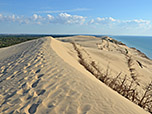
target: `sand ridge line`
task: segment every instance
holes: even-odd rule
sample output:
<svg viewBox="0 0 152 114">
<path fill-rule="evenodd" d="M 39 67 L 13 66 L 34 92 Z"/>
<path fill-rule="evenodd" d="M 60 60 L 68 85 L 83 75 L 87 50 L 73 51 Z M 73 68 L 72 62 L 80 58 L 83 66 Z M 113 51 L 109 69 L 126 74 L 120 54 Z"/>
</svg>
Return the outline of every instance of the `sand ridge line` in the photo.
<svg viewBox="0 0 152 114">
<path fill-rule="evenodd" d="M 13 74 L 16 70 L 22 70 L 13 77 L 13 80 L 9 79 L 2 82 L 3 86 L 0 85 L 5 91 L 0 91 L 3 96 L 1 97 L 2 101 L 0 99 L 0 113 L 17 113 L 38 114 L 58 114 L 62 113 L 69 114 L 82 114 L 86 113 L 91 114 L 99 114 L 106 113 L 110 112 L 116 114 L 114 113 L 124 112 L 124 114 L 128 114 L 128 108 L 131 113 L 129 114 L 146 114 L 146 112 L 137 107 L 121 97 L 103 84 L 98 81 L 89 73 L 82 73 L 86 71 L 76 60 L 74 65 L 78 66 L 78 70 L 65 62 L 56 52 L 56 51 L 52 49 L 52 45 L 50 46 L 52 42 L 51 38 L 47 38 L 43 39 L 40 39 L 44 42 L 38 46 L 32 54 L 30 54 L 30 51 L 24 56 L 23 65 L 19 66 L 21 64 L 13 64 L 16 66 L 12 72 L 6 72 L 5 76 L 11 75 L 9 73 Z M 68 50 L 60 48 L 63 53 L 67 53 Z M 34 40 L 31 44 L 34 49 Z M 57 42 L 53 42 L 56 44 L 53 46 L 58 46 Z M 70 62 L 74 60 L 69 58 L 68 58 Z M 26 46 L 30 45 L 27 42 Z M 44 58 L 41 61 L 40 58 Z M 109 104 L 110 100 L 112 104 Z M 39 55 L 44 55 L 40 57 Z M 79 66 L 81 67 L 79 70 Z M 25 73 L 22 71 L 26 71 Z"/>
</svg>

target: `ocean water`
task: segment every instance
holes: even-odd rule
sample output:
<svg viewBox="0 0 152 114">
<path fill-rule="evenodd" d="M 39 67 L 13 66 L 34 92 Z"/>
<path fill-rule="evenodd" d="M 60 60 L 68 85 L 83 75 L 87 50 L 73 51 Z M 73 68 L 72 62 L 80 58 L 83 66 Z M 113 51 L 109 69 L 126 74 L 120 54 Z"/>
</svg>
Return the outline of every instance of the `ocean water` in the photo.
<svg viewBox="0 0 152 114">
<path fill-rule="evenodd" d="M 109 36 L 111 37 L 126 44 L 126 45 L 130 47 L 134 47 L 139 50 L 145 54 L 151 59 L 152 59 L 152 36 Z"/>
</svg>

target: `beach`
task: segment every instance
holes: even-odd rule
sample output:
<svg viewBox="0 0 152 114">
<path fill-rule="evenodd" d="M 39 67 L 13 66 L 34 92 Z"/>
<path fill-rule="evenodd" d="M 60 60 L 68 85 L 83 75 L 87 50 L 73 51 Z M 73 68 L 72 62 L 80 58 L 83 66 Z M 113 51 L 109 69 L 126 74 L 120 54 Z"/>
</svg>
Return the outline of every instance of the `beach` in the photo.
<svg viewBox="0 0 152 114">
<path fill-rule="evenodd" d="M 131 86 L 134 91 L 139 94 L 139 98 L 144 94 L 145 88 L 150 82 L 152 79 L 152 61 L 146 57 L 143 53 L 134 48 L 130 48 L 124 44 L 109 37 L 104 37 L 100 38 L 92 36 L 73 36 L 71 37 L 64 37 L 60 38 L 46 37 L 26 42 L 12 46 L 0 49 L 0 113 L 9 114 L 17 113 L 36 114 L 151 114 L 146 110 L 150 108 L 145 108 L 145 110 L 137 104 L 138 100 L 132 98 L 131 94 L 127 92 L 128 98 L 126 98 L 122 95 L 125 84 L 128 87 L 132 81 L 134 86 Z M 125 78 L 125 83 L 124 82 L 120 89 L 120 85 Z M 133 102 L 129 100 L 133 99 Z M 145 105 L 150 106 L 151 104 Z"/>
</svg>

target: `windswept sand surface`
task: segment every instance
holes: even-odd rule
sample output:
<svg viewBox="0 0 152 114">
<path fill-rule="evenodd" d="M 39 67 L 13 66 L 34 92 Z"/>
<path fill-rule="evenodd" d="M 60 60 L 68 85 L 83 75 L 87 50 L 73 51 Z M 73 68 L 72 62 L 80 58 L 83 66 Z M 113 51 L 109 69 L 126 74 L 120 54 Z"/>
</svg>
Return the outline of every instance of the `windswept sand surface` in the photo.
<svg viewBox="0 0 152 114">
<path fill-rule="evenodd" d="M 71 44 L 63 43 L 52 38 L 48 37 L 49 38 L 43 38 L 27 42 L 6 48 L 0 49 L 0 113 L 5 114 L 68 114 L 148 114 L 148 113 L 133 103 L 129 101 L 114 91 L 98 80 L 81 65 L 79 64 L 76 52 Z M 96 53 L 91 49 L 86 47 L 86 50 L 90 50 L 89 53 Z M 96 57 L 98 57 L 94 54 L 92 54 Z M 83 44 L 87 46 L 89 45 Z"/>
<path fill-rule="evenodd" d="M 101 38 L 94 37 L 90 36 L 76 36 L 72 37 L 58 38 L 58 40 L 66 42 L 75 42 L 83 54 L 84 58 L 89 61 L 90 57 L 91 59 L 91 60 L 95 61 L 99 67 L 101 71 L 106 72 L 107 68 L 108 70 L 109 68 L 111 77 L 115 77 L 116 76 L 121 72 L 121 76 L 124 77 L 126 74 L 129 78 L 133 79 L 132 78 L 142 86 L 144 87 L 148 83 L 151 81 L 152 81 L 152 60 L 147 59 L 144 55 L 137 50 L 132 48 L 130 48 L 125 45 L 119 45 L 106 40 L 101 40 Z M 128 62 L 129 58 L 131 60 L 129 65 L 128 66 Z M 131 78 L 131 74 L 135 76 Z M 112 38 L 106 37 L 110 39 Z"/>
</svg>

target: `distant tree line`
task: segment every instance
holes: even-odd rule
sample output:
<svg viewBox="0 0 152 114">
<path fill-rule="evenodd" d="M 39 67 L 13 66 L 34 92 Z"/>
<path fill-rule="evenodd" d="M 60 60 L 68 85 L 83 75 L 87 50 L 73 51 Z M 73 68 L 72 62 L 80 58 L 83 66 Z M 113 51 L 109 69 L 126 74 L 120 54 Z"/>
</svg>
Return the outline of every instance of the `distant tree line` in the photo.
<svg viewBox="0 0 152 114">
<path fill-rule="evenodd" d="M 42 35 L 0 35 L 0 48 L 5 47 L 6 47 L 17 44 L 23 42 L 30 40 L 36 39 L 44 36 Z"/>
<path fill-rule="evenodd" d="M 31 40 L 36 39 L 47 36 L 51 36 L 55 38 L 58 37 L 63 37 L 74 36 L 72 35 L 23 35 L 25 34 L 17 35 L 11 35 L 1 34 L 0 37 L 0 48 L 6 47 L 17 44 L 27 41 Z"/>
</svg>

